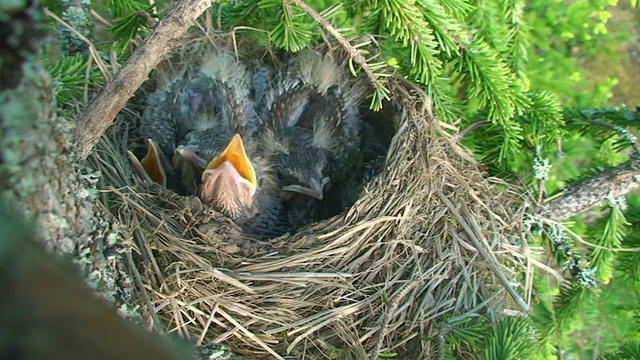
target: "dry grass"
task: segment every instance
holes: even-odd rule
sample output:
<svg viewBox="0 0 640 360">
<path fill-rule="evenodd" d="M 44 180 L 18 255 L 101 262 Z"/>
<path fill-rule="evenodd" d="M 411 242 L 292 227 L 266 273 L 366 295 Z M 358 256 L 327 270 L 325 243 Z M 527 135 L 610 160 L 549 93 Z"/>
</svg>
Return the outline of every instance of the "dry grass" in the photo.
<svg viewBox="0 0 640 360">
<path fill-rule="evenodd" d="M 228 343 L 234 351 L 252 358 L 281 358 L 286 354 L 296 354 L 304 358 L 342 358 L 377 359 L 380 353 L 397 351 L 409 358 L 438 358 L 436 351 L 441 344 L 423 339 L 436 336 L 444 314 L 458 313 L 462 316 L 483 316 L 494 319 L 525 304 L 515 292 L 528 299 L 532 274 L 528 256 L 520 246 L 523 201 L 509 185 L 486 176 L 469 154 L 458 146 L 448 124 L 445 128 L 432 114 L 427 96 L 413 85 L 398 79 L 392 84 L 394 98 L 391 105 L 398 109 L 389 119 L 397 129 L 388 152 L 385 168 L 368 186 L 360 198 L 347 212 L 263 244 L 245 237 L 232 222 L 202 205 L 197 198 L 184 198 L 158 186 L 142 183 L 133 175 L 125 151 L 130 142 L 127 137 L 138 118 L 134 112 L 125 112 L 102 140 L 90 160 L 102 171 L 105 191 L 103 201 L 118 220 L 129 227 L 135 240 L 134 273 L 139 284 L 139 302 L 150 328 L 163 332 L 175 332 L 200 344 L 212 341 Z"/>
</svg>

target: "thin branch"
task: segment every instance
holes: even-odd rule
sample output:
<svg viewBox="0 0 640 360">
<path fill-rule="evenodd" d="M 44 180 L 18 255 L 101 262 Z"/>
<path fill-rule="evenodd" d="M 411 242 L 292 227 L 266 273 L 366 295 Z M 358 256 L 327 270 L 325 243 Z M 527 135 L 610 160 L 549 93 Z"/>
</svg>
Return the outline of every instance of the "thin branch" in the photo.
<svg viewBox="0 0 640 360">
<path fill-rule="evenodd" d="M 211 4 L 211 0 L 180 0 L 168 14 L 157 25 L 143 44 L 135 50 L 133 54 L 122 67 L 111 82 L 107 83 L 93 101 L 89 105 L 79 120 L 75 132 L 75 139 L 78 159 L 85 159 L 104 132 L 124 105 L 146 79 L 151 71 L 160 61 L 164 59 L 171 49 L 179 45 L 178 39 L 185 33 L 188 28 Z"/>
<path fill-rule="evenodd" d="M 351 45 L 348 40 L 346 40 L 338 30 L 334 27 L 320 14 L 312 8 L 305 2 L 301 0 L 288 0 L 302 9 L 318 23 L 324 27 L 349 53 L 352 60 L 356 62 L 364 70 L 372 85 L 378 90 L 381 86 L 378 82 L 375 74 L 367 63 L 365 58 L 359 50 Z"/>
<path fill-rule="evenodd" d="M 557 221 L 561 221 L 583 212 L 606 201 L 607 196 L 622 196 L 640 189 L 640 160 L 633 158 L 618 166 L 608 169 L 596 176 L 572 185 L 567 189 L 558 197 L 548 202 L 542 210 L 544 214 Z"/>
<path fill-rule="evenodd" d="M 104 25 L 108 27 L 110 27 L 114 24 L 112 24 L 101 16 L 101 15 L 94 10 L 92 10 L 94 9 L 90 10 L 90 15 L 91 15 L 99 22 Z"/>
<path fill-rule="evenodd" d="M 456 135 L 460 139 L 464 138 L 470 133 L 481 127 L 485 127 L 491 125 L 491 123 L 490 122 L 486 120 L 482 120 L 474 123 L 463 129 Z"/>
</svg>

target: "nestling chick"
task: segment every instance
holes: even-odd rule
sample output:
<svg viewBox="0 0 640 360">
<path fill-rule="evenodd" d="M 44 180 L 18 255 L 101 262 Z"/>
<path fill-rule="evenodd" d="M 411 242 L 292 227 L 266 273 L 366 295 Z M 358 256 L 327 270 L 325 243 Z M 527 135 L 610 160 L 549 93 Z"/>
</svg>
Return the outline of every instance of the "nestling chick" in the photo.
<svg viewBox="0 0 640 360">
<path fill-rule="evenodd" d="M 160 151 L 158 145 L 153 139 L 149 138 L 147 141 L 147 154 L 139 161 L 132 151 L 128 150 L 127 154 L 137 174 L 143 179 L 150 182 L 155 182 L 163 186 L 167 187 L 167 176 L 165 171 L 165 167 L 162 163 Z"/>
<path fill-rule="evenodd" d="M 364 97 L 364 88 L 359 79 L 353 78 L 330 57 L 322 55 L 314 51 L 304 51 L 294 58 L 278 72 L 263 100 L 268 109 L 261 133 L 264 153 L 273 156 L 278 168 L 278 174 L 284 191 L 298 193 L 320 200 L 324 198 L 325 189 L 328 184 L 337 184 L 349 177 L 360 159 L 360 130 L 362 123 L 358 109 Z"/>
<path fill-rule="evenodd" d="M 362 81 L 353 77 L 330 57 L 314 51 L 304 51 L 276 71 L 264 67 L 252 74 L 229 54 L 220 51 L 206 54 L 201 64 L 179 63 L 176 72 L 165 76 L 161 84 L 148 98 L 140 130 L 149 140 L 147 155 L 139 162 L 133 157 L 134 167 L 143 176 L 184 194 L 196 194 L 203 202 L 232 219 L 250 233 L 262 238 L 274 237 L 318 218 L 317 205 L 325 199 L 329 188 L 339 186 L 347 179 L 353 178 L 361 158 L 360 148 L 362 123 L 359 110 L 365 91 Z"/>
<path fill-rule="evenodd" d="M 216 57 L 205 63 L 199 74 L 181 89 L 193 123 L 193 130 L 185 135 L 177 149 L 174 163 L 182 177 L 182 182 L 188 193 L 197 194 L 203 202 L 229 217 L 250 233 L 259 238 L 266 238 L 279 235 L 288 230 L 287 224 L 283 219 L 275 173 L 269 159 L 259 153 L 255 135 L 258 122 L 252 102 L 249 97 L 249 75 L 243 66 L 227 55 Z"/>
<path fill-rule="evenodd" d="M 233 136 L 226 147 L 221 150 L 217 146 L 223 137 L 219 134 L 214 137 L 207 137 L 212 133 L 205 130 L 201 130 L 191 133 L 190 140 L 200 139 L 197 151 L 193 145 L 181 146 L 178 151 L 182 157 L 196 168 L 202 168 L 200 182 L 197 189 L 197 194 L 203 202 L 229 217 L 246 231 L 259 239 L 264 239 L 278 236 L 291 229 L 283 213 L 281 201 L 279 197 L 279 186 L 276 182 L 275 172 L 268 159 L 261 156 L 257 153 L 255 140 L 251 138 L 245 143 L 239 133 Z"/>
</svg>

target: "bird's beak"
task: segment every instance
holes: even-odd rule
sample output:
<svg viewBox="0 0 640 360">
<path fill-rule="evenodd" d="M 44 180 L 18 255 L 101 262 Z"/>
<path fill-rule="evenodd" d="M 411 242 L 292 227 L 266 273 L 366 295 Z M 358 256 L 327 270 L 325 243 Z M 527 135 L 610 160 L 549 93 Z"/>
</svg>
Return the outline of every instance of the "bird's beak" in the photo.
<svg viewBox="0 0 640 360">
<path fill-rule="evenodd" d="M 127 155 L 132 163 L 135 170 L 142 179 L 149 181 L 153 181 L 161 185 L 166 186 L 166 174 L 163 166 L 160 160 L 158 145 L 152 139 L 148 139 L 148 146 L 147 153 L 142 160 L 138 160 L 134 154 L 130 151 L 127 151 Z"/>
<path fill-rule="evenodd" d="M 283 186 L 282 191 L 294 192 L 309 196 L 318 200 L 322 200 L 324 195 L 324 187 L 329 183 L 330 179 L 326 177 L 321 181 L 317 181 L 314 179 L 310 180 L 309 187 L 298 185 L 293 185 Z"/>
<path fill-rule="evenodd" d="M 203 177 L 205 176 L 205 173 L 215 170 L 222 164 L 226 162 L 232 165 L 239 174 L 251 184 L 250 191 L 250 196 L 255 193 L 257 186 L 257 178 L 252 164 L 246 153 L 242 140 L 239 134 L 236 134 L 222 153 L 210 161 L 206 167 Z"/>
<path fill-rule="evenodd" d="M 181 157 L 197 168 L 201 171 L 206 168 L 208 164 L 206 160 L 197 155 L 198 149 L 197 147 L 190 145 L 185 146 L 181 145 L 176 149 L 176 153 Z"/>
</svg>

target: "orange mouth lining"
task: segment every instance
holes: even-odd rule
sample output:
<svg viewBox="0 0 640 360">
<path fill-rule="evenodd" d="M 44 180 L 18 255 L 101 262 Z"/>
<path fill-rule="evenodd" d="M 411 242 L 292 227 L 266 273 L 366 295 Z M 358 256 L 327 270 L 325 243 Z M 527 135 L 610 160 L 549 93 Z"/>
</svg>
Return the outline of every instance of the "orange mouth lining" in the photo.
<svg viewBox="0 0 640 360">
<path fill-rule="evenodd" d="M 247 155 L 241 138 L 239 134 L 236 134 L 222 153 L 210 161 L 207 166 L 207 170 L 212 170 L 217 168 L 221 164 L 226 161 L 232 164 L 241 176 L 247 180 L 252 184 L 251 194 L 253 194 L 257 186 L 257 181 L 255 171 L 251 162 Z"/>
</svg>

